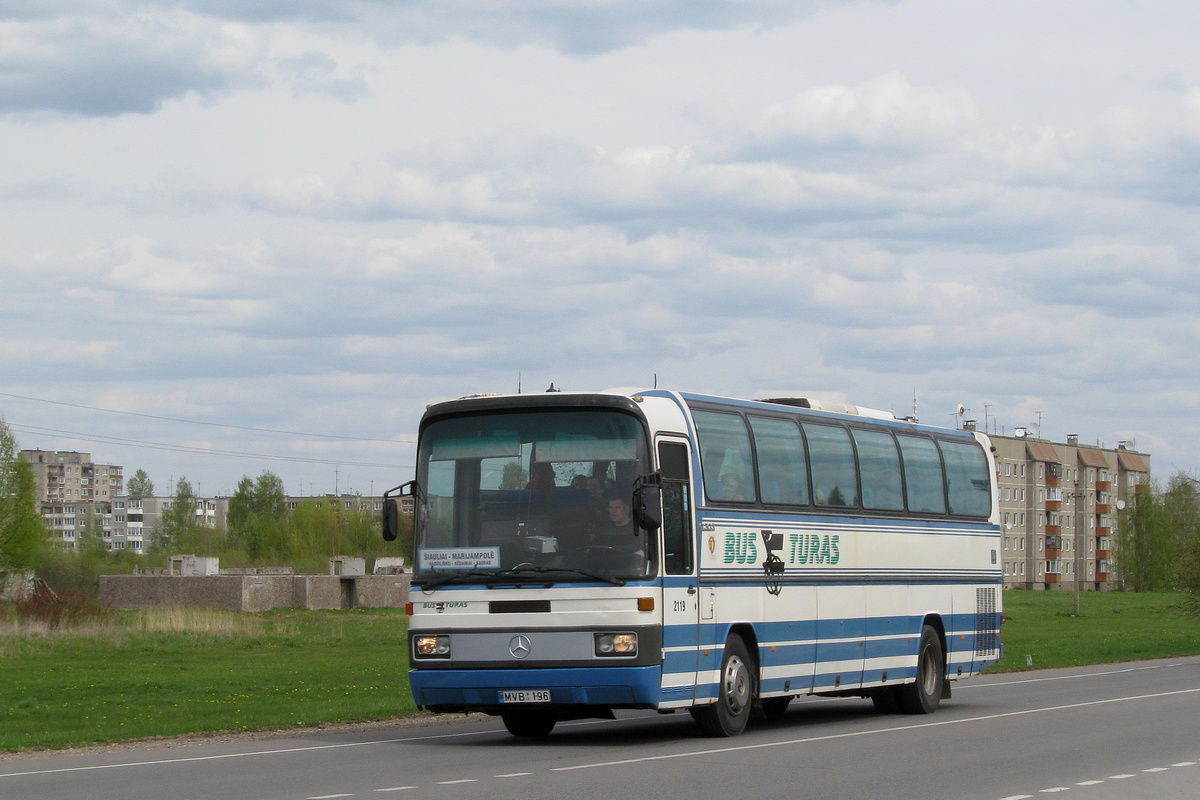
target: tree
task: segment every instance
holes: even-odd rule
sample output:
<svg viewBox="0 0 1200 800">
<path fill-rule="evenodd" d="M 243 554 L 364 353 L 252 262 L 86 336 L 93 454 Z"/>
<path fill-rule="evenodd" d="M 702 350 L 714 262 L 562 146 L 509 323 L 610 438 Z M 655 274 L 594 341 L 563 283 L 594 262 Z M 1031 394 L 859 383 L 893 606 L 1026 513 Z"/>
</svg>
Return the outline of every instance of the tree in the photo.
<svg viewBox="0 0 1200 800">
<path fill-rule="evenodd" d="M 189 481 L 181 475 L 176 485 L 176 493 L 169 507 L 163 510 L 157 545 L 160 549 L 169 550 L 188 540 L 196 527 L 195 514 L 197 505 L 196 498 Z"/>
<path fill-rule="evenodd" d="M 246 475 L 240 480 L 236 491 L 230 500 L 226 519 L 231 545 L 240 549 L 251 559 L 258 559 L 265 555 L 283 556 L 286 524 L 288 513 L 284 488 L 281 478 L 265 470 L 254 482 Z"/>
<path fill-rule="evenodd" d="M 20 570 L 34 567 L 42 550 L 46 546 L 47 534 L 39 513 L 36 482 L 31 465 L 20 457 L 18 445 L 5 421 L 0 416 L 0 570 Z"/>
<path fill-rule="evenodd" d="M 126 494 L 132 496 L 153 497 L 155 489 L 154 484 L 147 474 L 143 469 L 138 469 L 126 484 Z"/>
<path fill-rule="evenodd" d="M 1117 567 L 1126 588 L 1135 592 L 1163 591 L 1169 588 L 1174 567 L 1174 547 L 1161 493 L 1155 484 L 1148 482 L 1138 487 L 1127 508 L 1120 513 L 1117 540 Z"/>
<path fill-rule="evenodd" d="M 1198 482 L 1181 471 L 1173 476 L 1164 495 L 1163 501 L 1165 513 L 1171 528 L 1175 532 L 1178 557 L 1176 576 L 1178 587 L 1186 593 L 1187 603 L 1193 613 L 1200 614 L 1200 498 L 1197 490 Z"/>
</svg>

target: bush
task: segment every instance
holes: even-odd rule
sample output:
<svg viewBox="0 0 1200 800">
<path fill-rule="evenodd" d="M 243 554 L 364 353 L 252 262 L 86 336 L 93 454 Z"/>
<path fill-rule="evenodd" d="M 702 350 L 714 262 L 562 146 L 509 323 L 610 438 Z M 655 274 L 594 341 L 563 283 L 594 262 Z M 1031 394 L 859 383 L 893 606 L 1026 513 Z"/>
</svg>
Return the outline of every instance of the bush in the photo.
<svg viewBox="0 0 1200 800">
<path fill-rule="evenodd" d="M 41 583 L 30 597 L 16 603 L 16 613 L 18 618 L 24 621 L 39 621 L 52 628 L 64 628 L 91 621 L 102 621 L 111 615 L 111 610 L 99 604 L 95 597 L 83 592 L 67 590 L 57 593 Z"/>
</svg>

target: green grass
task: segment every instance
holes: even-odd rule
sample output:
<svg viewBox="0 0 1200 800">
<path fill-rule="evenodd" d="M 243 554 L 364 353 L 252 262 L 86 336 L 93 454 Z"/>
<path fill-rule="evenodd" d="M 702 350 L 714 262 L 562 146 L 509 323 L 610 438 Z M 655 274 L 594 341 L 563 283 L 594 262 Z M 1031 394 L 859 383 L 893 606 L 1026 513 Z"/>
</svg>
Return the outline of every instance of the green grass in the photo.
<svg viewBox="0 0 1200 800">
<path fill-rule="evenodd" d="M 312 612 L 293 611 L 246 615 L 211 612 L 133 612 L 117 614 L 100 623 L 68 631 L 18 628 L 10 618 L 0 628 L 0 739 L 0 750 L 55 748 L 146 737 L 222 731 L 244 731 L 385 718 L 415 713 L 408 686 L 405 635 L 407 620 L 401 611 L 374 611 Z"/>
<path fill-rule="evenodd" d="M 0 751 L 49 748 L 181 734 L 291 728 L 329 722 L 387 719 L 416 713 L 407 682 L 405 635 L 408 620 L 399 610 L 279 611 L 262 614 L 161 610 L 117 613 L 62 629 L 17 621 L 14 614 L 0 615 L 0 736 Z M 1065 592 L 1006 591 L 1004 597 L 1004 657 L 991 671 L 1025 670 L 1028 655 L 1037 669 L 1200 654 L 1200 618 L 1187 616 L 1180 595 L 1108 593 L 1084 593 L 1079 617 L 1072 616 L 1073 596 Z"/>
<path fill-rule="evenodd" d="M 1005 657 L 988 671 L 997 672 L 1102 664 L 1200 654 L 1200 618 L 1186 614 L 1183 596 L 1176 594 L 1087 592 L 1080 595 L 1080 615 L 1075 617 L 1073 593 L 1056 591 L 1041 592 L 1008 590 L 1004 594 L 1004 621 L 1002 631 Z M 1027 666 L 1027 657 L 1032 657 L 1032 666 Z"/>
</svg>

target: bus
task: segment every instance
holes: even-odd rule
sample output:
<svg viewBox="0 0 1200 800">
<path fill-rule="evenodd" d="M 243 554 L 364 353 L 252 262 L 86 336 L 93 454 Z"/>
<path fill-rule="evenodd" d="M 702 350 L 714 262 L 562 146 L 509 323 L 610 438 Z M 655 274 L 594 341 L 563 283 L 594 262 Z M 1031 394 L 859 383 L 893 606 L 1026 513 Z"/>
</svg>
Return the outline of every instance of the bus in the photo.
<svg viewBox="0 0 1200 800">
<path fill-rule="evenodd" d="M 1001 583 L 995 458 L 986 434 L 924 425 L 884 412 L 799 398 L 745 400 L 654 389 L 473 396 L 430 405 L 420 422 L 415 479 L 385 494 L 384 538 L 397 536 L 397 497 L 411 497 L 414 511 L 414 569 L 407 611 L 411 690 L 417 706 L 435 712 L 482 712 L 498 716 L 515 737 L 546 737 L 561 720 L 613 717 L 617 709 L 688 710 L 705 736 L 737 736 L 751 719 L 781 716 L 795 696 L 821 695 L 869 698 L 880 712 L 928 714 L 950 695 L 951 682 L 971 676 L 1000 657 Z"/>
</svg>

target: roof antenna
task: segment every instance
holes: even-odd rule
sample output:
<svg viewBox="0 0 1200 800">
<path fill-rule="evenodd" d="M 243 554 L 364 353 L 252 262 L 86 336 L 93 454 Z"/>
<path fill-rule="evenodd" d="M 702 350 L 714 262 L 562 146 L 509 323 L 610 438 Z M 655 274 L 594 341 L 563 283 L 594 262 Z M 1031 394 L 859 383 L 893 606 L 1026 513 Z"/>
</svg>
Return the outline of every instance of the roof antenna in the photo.
<svg viewBox="0 0 1200 800">
<path fill-rule="evenodd" d="M 657 373 L 654 373 L 653 386 L 654 389 L 657 389 Z"/>
<path fill-rule="evenodd" d="M 518 376 L 518 394 L 521 394 L 521 374 L 519 371 Z"/>
</svg>

